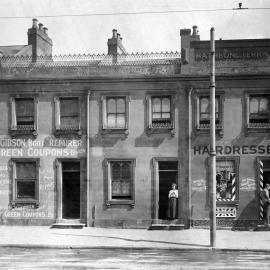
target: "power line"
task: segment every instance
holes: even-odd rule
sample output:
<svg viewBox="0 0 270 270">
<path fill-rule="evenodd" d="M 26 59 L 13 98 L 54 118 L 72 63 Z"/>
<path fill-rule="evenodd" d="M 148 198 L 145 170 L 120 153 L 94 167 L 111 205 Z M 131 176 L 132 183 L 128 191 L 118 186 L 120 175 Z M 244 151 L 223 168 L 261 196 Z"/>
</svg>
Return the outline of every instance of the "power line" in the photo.
<svg viewBox="0 0 270 270">
<path fill-rule="evenodd" d="M 0 16 L 0 19 L 27 19 L 35 17 L 42 18 L 50 18 L 71 17 L 80 17 L 101 16 L 105 16 L 126 15 L 131 15 L 152 14 L 160 14 L 179 13 L 183 13 L 204 12 L 215 12 L 222 11 L 243 10 L 270 10 L 270 7 L 265 7 L 263 8 L 230 8 L 210 9 L 202 9 L 182 10 L 177 10 L 157 11 L 148 11 L 128 12 L 124 12 L 104 13 L 92 13 L 72 14 L 68 14 L 48 15 L 41 15 L 21 16 Z"/>
</svg>

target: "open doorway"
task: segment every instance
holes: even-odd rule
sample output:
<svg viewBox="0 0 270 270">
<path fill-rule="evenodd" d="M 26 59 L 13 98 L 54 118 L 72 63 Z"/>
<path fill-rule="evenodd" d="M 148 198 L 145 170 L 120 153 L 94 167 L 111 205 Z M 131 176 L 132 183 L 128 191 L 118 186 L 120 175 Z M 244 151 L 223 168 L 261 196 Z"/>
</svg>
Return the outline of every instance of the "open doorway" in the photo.
<svg viewBox="0 0 270 270">
<path fill-rule="evenodd" d="M 174 183 L 178 184 L 178 162 L 176 161 L 159 161 L 158 163 L 159 185 L 159 199 L 158 218 L 161 219 L 168 219 L 168 195 L 172 185 Z"/>
<path fill-rule="evenodd" d="M 78 161 L 63 161 L 62 164 L 62 217 L 65 219 L 80 219 L 80 162 Z"/>
</svg>

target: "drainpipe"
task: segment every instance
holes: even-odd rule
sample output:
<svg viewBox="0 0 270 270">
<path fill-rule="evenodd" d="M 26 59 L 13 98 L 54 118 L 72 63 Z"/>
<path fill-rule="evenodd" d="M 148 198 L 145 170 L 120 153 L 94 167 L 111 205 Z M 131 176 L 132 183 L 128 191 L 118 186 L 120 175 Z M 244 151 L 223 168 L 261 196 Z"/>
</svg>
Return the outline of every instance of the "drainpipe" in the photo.
<svg viewBox="0 0 270 270">
<path fill-rule="evenodd" d="M 86 144 L 87 142 L 86 149 L 86 181 L 87 185 L 86 189 L 87 195 L 86 193 L 87 199 L 87 204 L 86 208 L 87 213 L 86 220 L 86 226 L 90 227 L 90 168 L 90 144 L 89 140 L 90 134 L 90 124 L 89 126 L 90 118 L 90 99 L 91 91 L 88 91 L 87 94 L 87 127 Z"/>
<path fill-rule="evenodd" d="M 187 185 L 188 190 L 187 195 L 188 193 L 188 228 L 190 228 L 191 224 L 192 215 L 191 196 L 191 172 L 191 165 L 192 159 L 191 161 L 192 147 L 192 104 L 192 95 L 193 89 L 194 88 L 190 87 L 188 89 L 188 187 Z"/>
</svg>

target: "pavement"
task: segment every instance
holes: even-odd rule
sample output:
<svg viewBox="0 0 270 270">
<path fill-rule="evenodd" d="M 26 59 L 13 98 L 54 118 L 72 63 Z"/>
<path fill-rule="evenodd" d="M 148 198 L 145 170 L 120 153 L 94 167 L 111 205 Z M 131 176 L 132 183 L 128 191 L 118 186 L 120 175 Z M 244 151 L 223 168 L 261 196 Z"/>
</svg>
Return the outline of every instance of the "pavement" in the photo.
<svg viewBox="0 0 270 270">
<path fill-rule="evenodd" d="M 83 229 L 52 229 L 46 226 L 6 226 L 2 225 L 0 228 L 0 246 L 5 247 L 45 248 L 117 248 L 140 249 L 213 249 L 210 245 L 210 232 L 206 229 L 193 229 L 174 231 L 152 231 L 144 229 L 121 229 L 84 227 Z M 263 251 L 270 251 L 270 231 L 242 231 L 216 230 L 216 249 L 225 250 L 240 250 Z"/>
</svg>

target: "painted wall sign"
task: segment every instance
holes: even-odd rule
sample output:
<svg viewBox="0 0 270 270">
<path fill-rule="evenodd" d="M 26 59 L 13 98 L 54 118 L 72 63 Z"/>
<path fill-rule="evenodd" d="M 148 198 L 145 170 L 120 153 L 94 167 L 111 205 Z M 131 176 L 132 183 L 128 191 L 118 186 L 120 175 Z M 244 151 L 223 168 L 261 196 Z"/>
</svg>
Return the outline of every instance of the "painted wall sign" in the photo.
<svg viewBox="0 0 270 270">
<path fill-rule="evenodd" d="M 78 140 L 74 139 L 70 140 L 62 139 L 47 138 L 43 140 L 21 139 L 0 139 L 0 157 L 23 157 L 27 156 L 32 157 L 44 157 L 53 156 L 70 157 L 85 153 L 85 149 L 83 148 L 83 144 L 82 140 Z"/>
<path fill-rule="evenodd" d="M 247 178 L 243 179 L 242 179 L 240 183 L 240 190 L 248 191 L 252 191 L 256 190 L 256 184 L 255 179 Z"/>
<path fill-rule="evenodd" d="M 258 154 L 262 155 L 266 154 L 270 155 L 270 145 L 241 145 L 243 146 L 233 145 L 231 146 L 229 145 L 225 146 L 216 146 L 216 154 L 219 155 L 254 155 Z M 194 155 L 210 155 L 210 146 L 205 146 L 199 145 L 193 147 L 193 151 Z"/>
<path fill-rule="evenodd" d="M 215 59 L 218 61 L 235 60 L 251 60 L 266 59 L 268 55 L 267 51 L 257 50 L 231 50 L 226 49 L 222 50 L 217 50 L 215 55 Z M 195 54 L 195 61 L 209 61 L 209 52 L 205 51 L 196 51 Z"/>
</svg>

